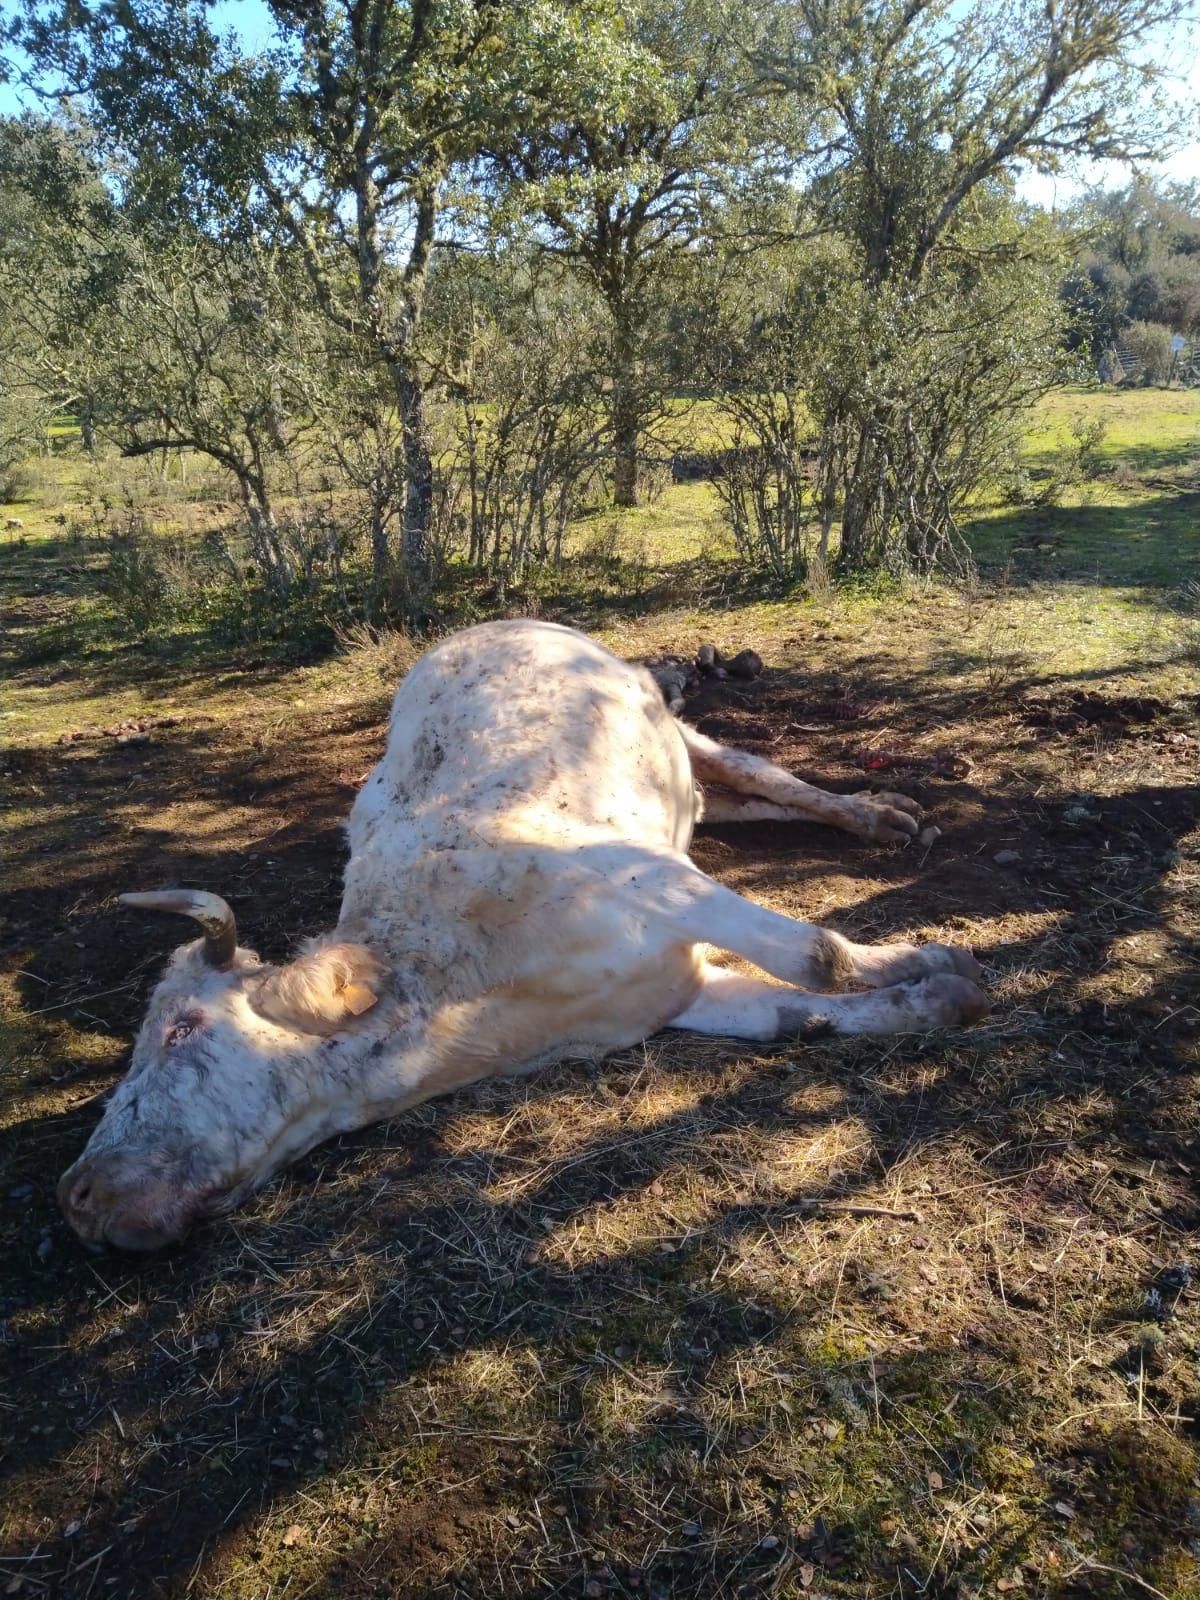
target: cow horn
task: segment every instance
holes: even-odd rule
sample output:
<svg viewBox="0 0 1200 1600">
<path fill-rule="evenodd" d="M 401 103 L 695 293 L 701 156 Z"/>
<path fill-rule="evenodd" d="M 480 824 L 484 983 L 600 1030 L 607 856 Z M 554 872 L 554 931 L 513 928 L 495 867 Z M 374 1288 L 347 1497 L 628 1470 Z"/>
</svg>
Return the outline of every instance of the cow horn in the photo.
<svg viewBox="0 0 1200 1600">
<path fill-rule="evenodd" d="M 138 909 L 172 912 L 192 917 L 203 927 L 205 936 L 204 953 L 208 963 L 222 970 L 231 964 L 237 945 L 237 933 L 234 913 L 226 901 L 216 894 L 203 891 L 183 889 L 169 889 L 157 891 L 121 894 L 118 898 L 121 905 Z"/>
</svg>

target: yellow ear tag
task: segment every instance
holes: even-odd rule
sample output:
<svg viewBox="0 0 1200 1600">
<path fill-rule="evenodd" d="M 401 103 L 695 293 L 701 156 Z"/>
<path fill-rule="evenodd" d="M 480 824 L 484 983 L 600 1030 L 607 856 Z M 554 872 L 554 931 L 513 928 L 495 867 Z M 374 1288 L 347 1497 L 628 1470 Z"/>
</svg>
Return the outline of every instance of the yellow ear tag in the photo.
<svg viewBox="0 0 1200 1600">
<path fill-rule="evenodd" d="M 352 982 L 346 985 L 342 992 L 342 998 L 347 1010 L 356 1016 L 364 1013 L 373 1007 L 378 1001 L 378 996 L 374 991 L 364 984 Z"/>
</svg>

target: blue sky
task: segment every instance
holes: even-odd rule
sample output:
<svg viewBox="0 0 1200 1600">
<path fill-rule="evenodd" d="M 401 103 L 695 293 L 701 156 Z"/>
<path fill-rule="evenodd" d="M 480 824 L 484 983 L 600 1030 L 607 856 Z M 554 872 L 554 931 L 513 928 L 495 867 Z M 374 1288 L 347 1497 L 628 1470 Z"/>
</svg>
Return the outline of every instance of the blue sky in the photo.
<svg viewBox="0 0 1200 1600">
<path fill-rule="evenodd" d="M 1197 111 L 1200 106 L 1200 39 L 1195 28 L 1182 25 L 1165 33 L 1148 54 L 1150 59 L 1171 71 L 1170 95 L 1192 122 L 1192 139 L 1150 169 L 1153 175 L 1181 181 L 1200 179 L 1200 129 L 1197 125 Z M 1100 184 L 1106 187 L 1119 186 L 1127 180 L 1129 170 L 1120 163 L 1078 163 L 1053 177 L 1028 171 L 1019 176 L 1019 190 L 1029 200 L 1050 209 L 1069 203 L 1085 186 Z M 236 32 L 249 48 L 258 48 L 270 41 L 271 19 L 263 0 L 218 0 L 211 13 L 218 27 Z M 16 85 L 0 83 L 0 116 L 17 112 L 26 99 Z"/>
<path fill-rule="evenodd" d="M 1151 59 L 1170 68 L 1169 93 L 1184 115 L 1191 119 L 1193 138 L 1165 159 L 1149 169 L 1152 175 L 1182 182 L 1200 179 L 1200 130 L 1197 126 L 1197 111 L 1200 106 L 1200 40 L 1195 31 L 1181 28 L 1162 41 L 1161 54 L 1157 49 Z M 1120 186 L 1127 181 L 1129 169 L 1121 163 L 1090 162 L 1079 164 L 1069 172 L 1051 176 L 1030 172 L 1021 179 L 1021 191 L 1030 200 L 1049 209 L 1068 203 L 1084 185 Z"/>
</svg>

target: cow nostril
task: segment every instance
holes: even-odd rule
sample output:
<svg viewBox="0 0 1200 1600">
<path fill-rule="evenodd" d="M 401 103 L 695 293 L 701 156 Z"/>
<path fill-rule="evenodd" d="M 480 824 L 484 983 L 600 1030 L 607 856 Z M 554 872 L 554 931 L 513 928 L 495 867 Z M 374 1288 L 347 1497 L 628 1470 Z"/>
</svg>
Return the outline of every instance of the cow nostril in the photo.
<svg viewBox="0 0 1200 1600">
<path fill-rule="evenodd" d="M 90 1179 L 83 1178 L 76 1185 L 70 1194 L 70 1204 L 72 1209 L 81 1210 L 87 1206 L 92 1197 L 92 1184 Z"/>
</svg>

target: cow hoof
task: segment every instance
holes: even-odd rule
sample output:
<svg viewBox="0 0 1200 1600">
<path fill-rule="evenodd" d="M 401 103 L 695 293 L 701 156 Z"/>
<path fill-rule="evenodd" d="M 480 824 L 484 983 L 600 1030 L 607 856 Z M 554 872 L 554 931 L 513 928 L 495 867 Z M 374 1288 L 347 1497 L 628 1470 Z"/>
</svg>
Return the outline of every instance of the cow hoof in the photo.
<svg viewBox="0 0 1200 1600">
<path fill-rule="evenodd" d="M 919 803 L 907 796 L 891 791 L 865 791 L 866 796 L 874 800 L 877 804 L 906 813 L 910 816 L 919 819 L 923 814 L 923 810 Z"/>
<path fill-rule="evenodd" d="M 922 992 L 922 999 L 928 1007 L 927 1019 L 929 1026 L 963 1026 L 980 1021 L 990 1013 L 991 1006 L 987 996 L 970 980 L 956 974 L 940 974 L 926 980 L 919 986 Z"/>
<path fill-rule="evenodd" d="M 855 829 L 871 842 L 907 845 L 918 831 L 920 808 L 899 796 L 864 793 L 853 797 L 857 805 L 856 818 L 859 824 Z M 888 802 L 903 800 L 903 809 Z"/>
<path fill-rule="evenodd" d="M 969 950 L 961 947 L 933 943 L 921 946 L 921 953 L 930 969 L 936 972 L 955 974 L 976 984 L 982 977 L 982 967 Z"/>
</svg>

